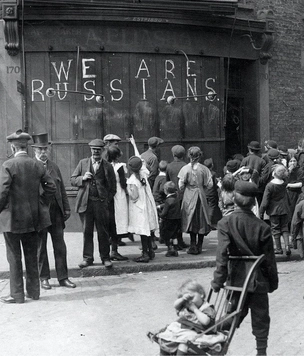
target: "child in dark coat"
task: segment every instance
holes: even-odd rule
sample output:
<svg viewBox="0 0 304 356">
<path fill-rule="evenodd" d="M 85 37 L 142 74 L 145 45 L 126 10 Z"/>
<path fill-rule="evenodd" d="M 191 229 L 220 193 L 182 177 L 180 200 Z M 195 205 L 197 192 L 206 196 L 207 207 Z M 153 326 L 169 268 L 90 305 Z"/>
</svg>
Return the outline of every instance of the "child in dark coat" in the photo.
<svg viewBox="0 0 304 356">
<path fill-rule="evenodd" d="M 260 208 L 260 215 L 262 220 L 265 211 L 269 216 L 272 234 L 275 241 L 275 254 L 283 254 L 281 243 L 281 235 L 283 235 L 286 256 L 291 254 L 289 243 L 289 229 L 288 225 L 289 219 L 289 206 L 286 187 L 287 186 L 286 179 L 288 175 L 286 167 L 281 164 L 275 166 L 272 174 L 273 178 L 266 186 Z"/>
<path fill-rule="evenodd" d="M 153 189 L 153 195 L 156 205 L 160 205 L 164 203 L 166 196 L 164 192 L 164 185 L 167 180 L 166 177 L 167 161 L 163 160 L 159 162 L 159 173 L 154 182 Z"/>
<path fill-rule="evenodd" d="M 181 228 L 181 217 L 180 202 L 175 184 L 171 181 L 169 181 L 164 184 L 164 191 L 166 195 L 166 199 L 162 210 L 159 215 L 161 219 L 161 223 L 160 232 L 161 237 L 165 242 L 168 248 L 166 255 L 166 257 L 178 257 L 177 237 L 180 232 Z"/>
</svg>

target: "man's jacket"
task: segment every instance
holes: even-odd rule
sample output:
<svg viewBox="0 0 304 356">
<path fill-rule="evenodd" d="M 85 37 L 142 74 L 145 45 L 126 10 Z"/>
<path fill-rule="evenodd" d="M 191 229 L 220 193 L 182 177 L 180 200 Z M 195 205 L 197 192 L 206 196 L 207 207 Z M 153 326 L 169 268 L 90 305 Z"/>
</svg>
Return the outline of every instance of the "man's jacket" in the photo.
<svg viewBox="0 0 304 356">
<path fill-rule="evenodd" d="M 90 180 L 83 181 L 83 177 L 85 173 L 89 171 L 93 174 L 93 178 L 96 182 L 97 189 L 100 199 L 105 200 L 109 203 L 113 198 L 116 193 L 116 179 L 114 171 L 112 165 L 103 159 L 102 160 L 99 168 L 95 174 L 92 166 L 92 162 L 91 158 L 81 159 L 71 177 L 71 185 L 79 188 L 76 200 L 75 207 L 75 212 L 82 213 L 86 211 L 88 202 L 90 185 Z M 102 169 L 104 170 L 105 178 L 104 182 L 105 186 L 101 186 L 102 173 Z M 106 197 L 104 197 L 105 191 L 106 193 Z"/>
</svg>

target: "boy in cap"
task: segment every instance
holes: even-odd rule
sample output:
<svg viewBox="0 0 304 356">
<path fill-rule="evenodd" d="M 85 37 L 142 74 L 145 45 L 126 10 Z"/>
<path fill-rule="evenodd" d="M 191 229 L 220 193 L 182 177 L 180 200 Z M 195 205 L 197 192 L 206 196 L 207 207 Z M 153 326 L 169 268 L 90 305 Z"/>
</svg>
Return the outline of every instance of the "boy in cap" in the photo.
<svg viewBox="0 0 304 356">
<path fill-rule="evenodd" d="M 248 313 L 250 308 L 251 314 L 251 318 L 252 332 L 256 339 L 256 343 L 257 355 L 266 355 L 267 345 L 270 324 L 268 292 L 269 294 L 278 288 L 278 277 L 272 238 L 270 227 L 266 223 L 255 216 L 251 210 L 255 201 L 255 197 L 258 193 L 258 188 L 254 183 L 243 181 L 237 181 L 235 184 L 235 194 L 234 199 L 236 206 L 235 211 L 218 222 L 218 242 L 216 260 L 216 268 L 211 286 L 216 293 L 221 287 L 222 289 L 229 276 L 240 267 L 231 263 L 231 271 L 228 271 L 228 263 L 229 255 L 234 256 L 259 256 L 265 253 L 265 259 L 262 263 L 257 274 L 253 289 L 248 292 L 241 315 L 239 326 Z M 235 282 L 239 285 L 243 285 L 244 279 Z M 238 302 L 233 300 L 231 304 L 236 305 Z"/>
<path fill-rule="evenodd" d="M 185 153 L 185 149 L 183 146 L 179 145 L 174 145 L 171 150 L 173 158 L 173 161 L 171 162 L 167 165 L 166 178 L 167 181 L 172 181 L 175 185 L 177 188 L 178 195 L 180 200 L 180 204 L 181 204 L 183 197 L 183 192 L 179 190 L 178 180 L 179 182 L 178 174 L 182 167 L 186 166 L 186 162 L 184 161 Z M 178 249 L 181 250 L 189 247 L 184 241 L 182 236 L 182 232 L 181 231 L 178 235 Z"/>
<path fill-rule="evenodd" d="M 149 171 L 148 182 L 152 191 L 154 184 L 156 178 L 158 174 L 159 160 L 160 153 L 159 152 L 159 145 L 165 142 L 164 141 L 164 140 L 158 137 L 154 136 L 148 139 L 148 150 L 147 150 L 141 154 L 141 158 L 145 161 L 146 167 Z M 155 242 L 155 237 L 154 230 L 151 235 L 152 243 L 154 251 L 158 248 L 157 244 Z"/>
<path fill-rule="evenodd" d="M 93 241 L 94 231 L 94 225 L 96 226 L 99 248 L 99 254 L 102 261 L 106 268 L 111 268 L 112 264 L 110 257 L 109 222 L 109 204 L 113 199 L 116 192 L 116 177 L 112 165 L 104 159 L 102 159 L 102 150 L 105 144 L 101 139 L 94 139 L 89 144 L 91 151 L 91 157 L 83 159 L 79 162 L 75 170 L 72 175 L 71 180 L 71 185 L 79 188 L 76 199 L 75 210 L 79 215 L 83 225 L 84 244 L 83 247 L 83 260 L 79 265 L 80 268 L 84 268 L 93 264 L 94 258 L 94 245 Z"/>
<path fill-rule="evenodd" d="M 164 204 L 164 203 L 166 196 L 164 192 L 164 185 L 166 182 L 166 177 L 167 161 L 162 160 L 159 164 L 159 173 L 155 180 L 153 188 L 153 194 L 156 204 L 156 205 L 160 205 Z"/>
<path fill-rule="evenodd" d="M 146 166 L 150 173 L 149 176 L 148 181 L 150 185 L 151 189 L 153 189 L 154 183 L 155 180 L 158 174 L 159 156 L 159 152 L 158 152 L 160 143 L 161 145 L 165 141 L 158 137 L 152 137 L 148 139 L 148 150 L 147 150 L 141 154 L 141 158 L 145 160 Z"/>
</svg>

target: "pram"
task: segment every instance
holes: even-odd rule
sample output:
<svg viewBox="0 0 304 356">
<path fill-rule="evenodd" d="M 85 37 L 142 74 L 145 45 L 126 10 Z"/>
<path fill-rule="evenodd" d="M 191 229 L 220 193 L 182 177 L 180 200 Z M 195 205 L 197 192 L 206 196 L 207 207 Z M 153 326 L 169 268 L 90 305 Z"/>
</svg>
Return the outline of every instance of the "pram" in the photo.
<svg viewBox="0 0 304 356">
<path fill-rule="evenodd" d="M 243 265 L 242 273 L 246 273 L 245 281 L 242 286 L 227 285 L 216 294 L 210 287 L 207 297 L 207 302 L 214 306 L 216 313 L 215 324 L 203 332 L 198 334 L 195 340 L 187 341 L 189 355 L 226 355 L 235 331 L 239 324 L 242 309 L 243 309 L 247 294 L 258 268 L 265 258 L 265 254 L 260 256 L 229 256 L 229 263 L 241 262 Z M 162 330 L 157 333 L 148 332 L 147 335 L 151 341 L 158 343 L 162 350 L 162 340 L 157 336 Z M 175 355 L 173 353 L 167 355 Z"/>
</svg>

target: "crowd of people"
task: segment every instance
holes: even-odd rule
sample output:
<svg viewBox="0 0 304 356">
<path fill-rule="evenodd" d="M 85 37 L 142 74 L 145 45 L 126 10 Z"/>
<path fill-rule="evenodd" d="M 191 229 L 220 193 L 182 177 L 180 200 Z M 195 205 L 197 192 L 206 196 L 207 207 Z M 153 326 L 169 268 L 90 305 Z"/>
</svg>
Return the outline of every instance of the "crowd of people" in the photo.
<svg viewBox="0 0 304 356">
<path fill-rule="evenodd" d="M 128 257 L 121 255 L 118 250 L 124 236 L 133 239 L 133 233 L 140 236 L 142 254 L 133 260 L 138 263 L 147 263 L 155 258 L 155 251 L 158 247 L 157 242 L 167 246 L 166 257 L 178 257 L 180 250 L 187 249 L 187 254 L 201 254 L 204 239 L 212 229 L 217 229 L 218 241 L 215 272 L 211 285 L 216 293 L 229 279 L 228 263 L 229 255 L 246 256 L 266 255 L 256 280 L 256 287 L 247 296 L 240 323 L 251 308 L 252 320 L 252 331 L 256 338 L 258 355 L 266 355 L 270 319 L 269 315 L 268 294 L 278 288 L 278 281 L 275 254 L 285 254 L 289 257 L 292 248 L 297 248 L 300 256 L 304 258 L 303 241 L 304 202 L 304 139 L 299 141 L 298 149 L 290 150 L 272 140 L 265 142 L 265 153 L 257 140 L 249 142 L 247 155 L 236 154 L 226 162 L 222 177 L 216 176 L 212 158 L 203 159 L 203 153 L 199 147 L 193 146 L 186 151 L 182 145 L 173 145 L 171 163 L 160 159 L 160 146 L 164 141 L 158 137 L 151 137 L 148 141 L 148 149 L 140 154 L 133 136 L 128 139 L 135 153 L 125 162 L 121 162 L 122 152 L 119 147 L 120 137 L 114 134 L 108 134 L 102 139 L 95 139 L 88 143 L 92 156 L 80 160 L 71 177 L 71 184 L 78 188 L 75 207 L 83 226 L 83 255 L 78 267 L 85 268 L 94 263 L 94 227 L 97 232 L 99 257 L 106 268 L 112 268 L 112 261 L 126 261 Z M 77 287 L 68 277 L 67 252 L 64 236 L 65 221 L 71 216 L 71 210 L 59 168 L 49 157 L 50 142 L 46 133 L 31 136 L 19 130 L 7 137 L 14 157 L 4 162 L 0 174 L 0 224 L 5 240 L 10 271 L 10 295 L 0 298 L 3 303 L 24 303 L 26 297 L 38 301 L 40 294 L 40 288 L 49 289 L 50 270 L 47 249 L 47 238 L 50 233 L 54 250 L 56 272 L 60 286 L 71 288 Z M 214 313 L 204 301 L 205 293 L 203 287 L 195 281 L 188 281 L 180 290 L 175 308 L 184 319 L 197 324 L 209 325 Z M 176 339 L 175 331 L 185 327 L 180 321 L 164 332 L 164 344 L 171 347 L 181 355 L 187 354 L 187 348 Z M 26 294 L 24 288 L 21 246 L 24 254 L 26 273 Z M 33 140 L 34 158 L 29 157 L 27 150 L 29 140 Z M 183 233 L 190 234 L 190 246 L 183 241 Z"/>
</svg>

